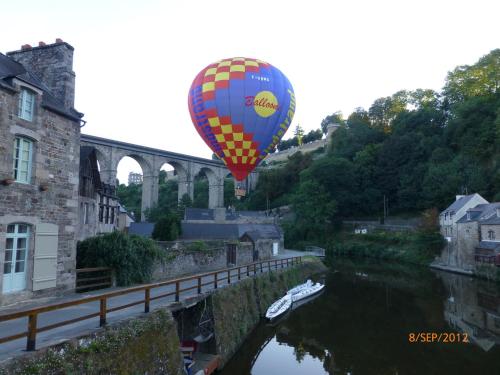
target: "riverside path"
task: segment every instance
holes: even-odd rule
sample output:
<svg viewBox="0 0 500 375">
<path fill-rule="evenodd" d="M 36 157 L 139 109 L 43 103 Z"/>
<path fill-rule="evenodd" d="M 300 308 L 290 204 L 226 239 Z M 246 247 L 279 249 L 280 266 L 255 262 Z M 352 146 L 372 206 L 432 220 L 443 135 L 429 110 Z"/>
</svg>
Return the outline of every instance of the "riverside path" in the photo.
<svg viewBox="0 0 500 375">
<path fill-rule="evenodd" d="M 172 280 L 126 288 L 113 288 L 55 299 L 45 304 L 35 301 L 26 305 L 0 309 L 0 361 L 22 354 L 28 349 L 39 349 L 90 333 L 100 328 L 100 326 L 143 314 L 148 311 L 162 307 L 167 307 L 206 292 L 229 285 L 243 279 L 274 270 L 289 267 L 300 262 L 302 258 L 288 254 L 281 254 L 273 259 Z M 18 339 L 5 340 L 18 334 Z"/>
</svg>

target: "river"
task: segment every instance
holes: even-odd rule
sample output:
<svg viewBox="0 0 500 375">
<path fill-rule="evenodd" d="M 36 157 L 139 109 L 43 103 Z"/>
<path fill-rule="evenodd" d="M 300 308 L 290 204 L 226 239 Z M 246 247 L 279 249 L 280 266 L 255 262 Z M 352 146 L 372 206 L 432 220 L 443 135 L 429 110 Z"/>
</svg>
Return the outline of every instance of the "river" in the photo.
<svg viewBox="0 0 500 375">
<path fill-rule="evenodd" d="M 335 259 L 329 273 L 320 278 L 326 283 L 325 291 L 315 299 L 293 310 L 279 322 L 271 326 L 262 321 L 222 371 L 220 375 L 251 375 L 390 374 L 463 374 L 500 375 L 500 289 L 498 285 L 464 276 L 413 266 L 342 258 Z M 424 333 L 417 342 L 410 342 L 410 334 Z"/>
</svg>

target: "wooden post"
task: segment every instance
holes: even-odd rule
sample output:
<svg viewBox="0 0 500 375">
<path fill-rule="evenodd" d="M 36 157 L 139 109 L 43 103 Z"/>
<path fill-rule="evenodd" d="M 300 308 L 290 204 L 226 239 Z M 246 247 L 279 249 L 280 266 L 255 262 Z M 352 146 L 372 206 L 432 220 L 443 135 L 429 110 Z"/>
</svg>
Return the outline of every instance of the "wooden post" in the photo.
<svg viewBox="0 0 500 375">
<path fill-rule="evenodd" d="M 271 272 L 271 262 L 270 261 L 266 262 L 268 263 L 268 272 Z"/>
<path fill-rule="evenodd" d="M 246 269 L 246 274 L 248 278 L 249 276 L 249 267 L 247 264 Z"/>
<path fill-rule="evenodd" d="M 263 264 L 264 263 L 260 262 L 260 272 L 263 273 Z"/>
<path fill-rule="evenodd" d="M 101 327 L 105 325 L 106 323 L 106 316 L 107 304 L 106 297 L 104 297 L 100 299 L 100 325 Z"/>
<path fill-rule="evenodd" d="M 230 272 L 232 271 L 228 270 L 227 275 L 228 280 L 228 284 L 230 284 L 231 283 L 230 278 L 231 277 Z"/>
<path fill-rule="evenodd" d="M 201 282 L 201 277 L 198 277 L 198 278 L 197 282 L 198 280 L 197 290 L 198 294 L 201 294 L 201 287 L 202 289 Z"/>
<path fill-rule="evenodd" d="M 216 272 L 215 271 L 214 278 L 214 289 L 217 289 L 218 287 L 218 276 L 217 278 L 218 273 Z"/>
<path fill-rule="evenodd" d="M 145 289 L 145 310 L 144 308 L 145 313 L 149 313 L 150 309 L 150 288 L 146 288 L 148 289 Z"/>
<path fill-rule="evenodd" d="M 254 266 L 253 269 L 254 267 L 253 273 L 254 271 L 254 277 L 256 274 L 256 265 L 254 262 Z"/>
<path fill-rule="evenodd" d="M 289 265 L 289 258 L 287 258 L 286 261 L 286 266 L 288 269 Z"/>
<path fill-rule="evenodd" d="M 29 315 L 28 326 L 28 330 L 27 343 L 26 350 L 29 351 L 34 351 L 36 347 L 37 322 L 37 313 L 34 313 Z"/>
<path fill-rule="evenodd" d="M 180 296 L 180 282 L 178 281 L 176 281 L 176 285 L 175 298 L 175 302 L 179 302 Z"/>
<path fill-rule="evenodd" d="M 241 267 L 238 267 L 238 280 L 241 280 Z"/>
</svg>

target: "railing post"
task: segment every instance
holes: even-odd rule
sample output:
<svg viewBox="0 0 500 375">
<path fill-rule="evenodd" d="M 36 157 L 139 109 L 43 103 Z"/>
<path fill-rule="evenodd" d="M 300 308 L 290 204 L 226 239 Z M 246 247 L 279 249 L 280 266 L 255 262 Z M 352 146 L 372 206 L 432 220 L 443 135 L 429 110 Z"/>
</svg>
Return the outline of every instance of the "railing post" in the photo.
<svg viewBox="0 0 500 375">
<path fill-rule="evenodd" d="M 230 278 L 230 274 L 231 270 L 228 270 L 228 275 L 227 276 L 228 280 L 228 284 L 230 284 L 231 283 Z"/>
<path fill-rule="evenodd" d="M 268 272 L 271 272 L 271 261 L 266 262 L 268 263 Z"/>
<path fill-rule="evenodd" d="M 280 261 L 281 265 L 281 269 L 285 268 L 284 267 L 284 263 L 282 258 Z"/>
<path fill-rule="evenodd" d="M 246 269 L 246 274 L 248 278 L 249 276 L 249 267 L 247 264 Z"/>
<path fill-rule="evenodd" d="M 198 277 L 198 278 L 197 282 L 198 280 L 197 290 L 198 294 L 201 294 L 201 287 L 202 289 L 201 282 L 201 277 Z"/>
<path fill-rule="evenodd" d="M 100 299 L 100 325 L 101 327 L 105 325 L 106 323 L 106 316 L 107 304 L 106 297 L 104 297 Z"/>
<path fill-rule="evenodd" d="M 214 274 L 214 289 L 217 289 L 218 287 L 218 274 L 216 271 Z"/>
<path fill-rule="evenodd" d="M 180 282 L 178 281 L 176 281 L 176 285 L 175 298 L 175 302 L 179 302 L 180 296 Z"/>
<path fill-rule="evenodd" d="M 275 261 L 275 268 L 277 271 L 278 267 L 278 263 L 276 259 Z"/>
<path fill-rule="evenodd" d="M 34 313 L 29 315 L 28 326 L 28 330 L 27 343 L 26 350 L 29 351 L 34 351 L 36 347 L 37 322 L 37 313 Z"/>
<path fill-rule="evenodd" d="M 238 267 L 238 280 L 241 280 L 241 267 Z"/>
<path fill-rule="evenodd" d="M 254 262 L 254 268 L 253 266 L 254 270 L 253 273 L 254 271 L 254 277 L 256 274 L 256 265 Z"/>
<path fill-rule="evenodd" d="M 291 260 L 291 264 L 293 268 L 294 265 L 295 257 L 292 257 Z"/>
<path fill-rule="evenodd" d="M 260 272 L 263 273 L 263 264 L 264 263 L 260 262 Z"/>
<path fill-rule="evenodd" d="M 145 306 L 144 311 L 145 313 L 149 313 L 150 309 L 150 288 L 146 288 L 145 291 Z"/>
<path fill-rule="evenodd" d="M 286 261 L 286 267 L 289 268 L 289 258 L 287 258 Z"/>
</svg>

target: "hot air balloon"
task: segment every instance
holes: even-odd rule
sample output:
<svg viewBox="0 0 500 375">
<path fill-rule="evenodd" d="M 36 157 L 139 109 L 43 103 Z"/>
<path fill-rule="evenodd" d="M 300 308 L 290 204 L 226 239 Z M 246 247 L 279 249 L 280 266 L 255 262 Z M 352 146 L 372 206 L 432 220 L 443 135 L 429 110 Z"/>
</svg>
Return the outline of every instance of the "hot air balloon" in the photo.
<svg viewBox="0 0 500 375">
<path fill-rule="evenodd" d="M 291 124 L 296 104 L 292 86 L 284 74 L 270 64 L 257 59 L 237 57 L 220 60 L 207 66 L 195 78 L 190 88 L 188 102 L 192 121 L 199 134 L 216 155 L 223 161 L 236 179 L 241 182 L 274 149 Z"/>
</svg>

